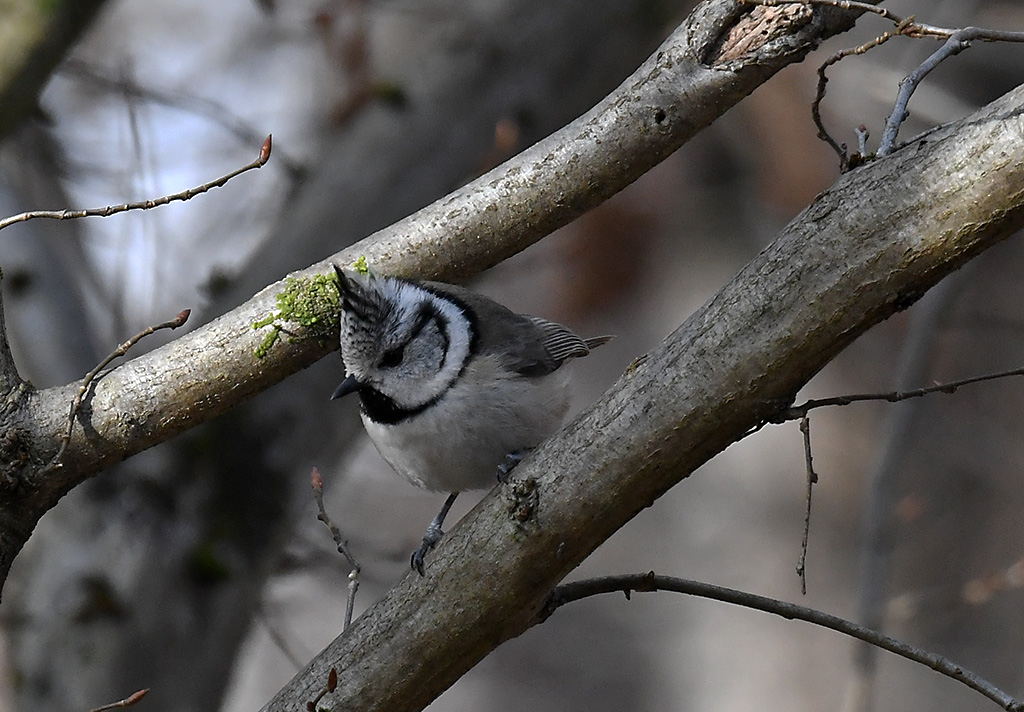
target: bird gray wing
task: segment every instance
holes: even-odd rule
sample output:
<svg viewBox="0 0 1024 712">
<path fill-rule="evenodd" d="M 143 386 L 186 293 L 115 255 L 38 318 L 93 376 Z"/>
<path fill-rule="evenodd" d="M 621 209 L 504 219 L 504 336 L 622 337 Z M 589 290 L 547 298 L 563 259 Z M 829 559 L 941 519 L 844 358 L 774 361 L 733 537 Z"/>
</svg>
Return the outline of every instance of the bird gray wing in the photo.
<svg viewBox="0 0 1024 712">
<path fill-rule="evenodd" d="M 430 282 L 430 287 L 463 303 L 472 313 L 478 333 L 476 347 L 478 353 L 495 356 L 510 369 L 526 376 L 542 376 L 557 370 L 566 359 L 588 355 L 591 349 L 607 341 L 612 337 L 600 337 L 584 340 L 566 327 L 543 318 L 519 314 L 488 298 L 454 285 Z"/>
<path fill-rule="evenodd" d="M 534 325 L 538 327 L 542 336 L 542 345 L 550 358 L 560 363 L 570 358 L 589 355 L 590 349 L 584 340 L 563 325 L 539 317 L 529 316 L 528 318 Z"/>
</svg>

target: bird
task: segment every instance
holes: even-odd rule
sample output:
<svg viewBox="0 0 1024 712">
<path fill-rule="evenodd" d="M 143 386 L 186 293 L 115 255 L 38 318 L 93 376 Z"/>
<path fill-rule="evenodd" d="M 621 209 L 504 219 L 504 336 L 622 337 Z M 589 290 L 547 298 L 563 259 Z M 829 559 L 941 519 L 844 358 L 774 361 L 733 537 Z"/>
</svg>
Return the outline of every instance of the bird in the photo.
<svg viewBox="0 0 1024 712">
<path fill-rule="evenodd" d="M 334 400 L 351 393 L 358 393 L 362 424 L 380 455 L 400 475 L 420 488 L 449 494 L 409 561 L 413 569 L 423 576 L 425 556 L 443 536 L 442 525 L 459 492 L 487 488 L 507 479 L 509 472 L 526 454 L 559 429 L 570 404 L 569 380 L 561 367 L 567 360 L 584 356 L 613 337 L 581 338 L 564 326 L 539 317 L 518 314 L 495 301 L 457 285 L 349 272 L 334 265 L 340 297 L 340 350 L 346 376 L 330 397 Z"/>
</svg>

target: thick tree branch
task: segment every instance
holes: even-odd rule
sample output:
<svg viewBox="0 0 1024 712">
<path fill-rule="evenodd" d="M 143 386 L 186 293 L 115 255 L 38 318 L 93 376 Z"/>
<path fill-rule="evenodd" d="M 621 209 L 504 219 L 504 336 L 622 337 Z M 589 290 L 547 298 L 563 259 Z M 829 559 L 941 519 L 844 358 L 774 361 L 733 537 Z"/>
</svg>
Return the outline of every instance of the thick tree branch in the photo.
<svg viewBox="0 0 1024 712">
<path fill-rule="evenodd" d="M 702 4 L 630 78 L 587 114 L 478 180 L 345 251 L 297 274 L 301 276 L 329 272 L 331 262 L 348 263 L 363 255 L 381 272 L 447 279 L 467 277 L 519 251 L 619 191 L 670 154 L 783 66 L 801 59 L 823 39 L 850 26 L 852 14 L 830 8 L 781 12 L 778 8 L 746 8 L 730 0 L 715 0 Z M 5 578 L 7 569 L 39 517 L 73 486 L 106 467 L 215 416 L 314 362 L 336 347 L 335 339 L 309 341 L 273 348 L 264 359 L 253 358 L 262 336 L 251 326 L 273 311 L 282 283 L 269 286 L 240 307 L 172 343 L 117 367 L 97 383 L 62 460 L 64 467 L 43 477 L 38 474 L 60 447 L 64 417 L 79 384 L 25 394 L 4 424 L 16 442 L 8 447 L 24 454 L 16 459 L 0 453 L 6 477 L 19 484 L 0 499 L 0 578 Z"/>
<path fill-rule="evenodd" d="M 526 522 L 515 516 L 514 484 L 498 487 L 442 540 L 423 577 L 410 575 L 364 614 L 263 709 L 287 710 L 314 696 L 333 666 L 339 673 L 339 689 L 321 702 L 335 709 L 406 710 L 422 708 L 497 645 L 533 626 L 551 589 L 612 533 L 710 458 L 788 405 L 799 388 L 835 355 L 866 329 L 909 305 L 943 277 L 1024 224 L 1024 88 L 1020 88 L 968 118 L 913 142 L 892 156 L 846 174 L 791 223 L 770 246 L 653 352 L 629 369 L 608 393 L 518 467 L 515 480 L 531 482 L 540 502 Z"/>
</svg>

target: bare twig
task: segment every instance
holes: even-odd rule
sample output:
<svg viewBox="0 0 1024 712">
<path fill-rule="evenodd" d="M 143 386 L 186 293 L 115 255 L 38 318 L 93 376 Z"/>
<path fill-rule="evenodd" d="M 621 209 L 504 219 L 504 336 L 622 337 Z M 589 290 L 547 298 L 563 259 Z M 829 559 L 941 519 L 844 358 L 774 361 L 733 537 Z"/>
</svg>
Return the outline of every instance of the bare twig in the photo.
<svg viewBox="0 0 1024 712">
<path fill-rule="evenodd" d="M 770 418 L 767 422 L 777 424 L 802 418 L 810 411 L 821 407 L 844 406 L 857 402 L 872 401 L 884 401 L 894 403 L 935 393 L 954 394 L 960 387 L 982 382 L 1017 376 L 1024 376 L 1024 368 L 1015 369 L 977 376 L 949 382 L 936 384 L 932 386 L 904 391 L 852 394 L 819 399 L 810 399 L 799 405 L 783 409 Z"/>
<path fill-rule="evenodd" d="M 88 217 L 106 217 L 119 213 L 134 210 L 147 210 L 177 201 L 186 201 L 196 196 L 223 185 L 238 175 L 263 166 L 270 158 L 272 146 L 272 137 L 268 135 L 263 144 L 257 158 L 250 163 L 208 183 L 177 193 L 164 196 L 159 198 L 105 207 L 80 210 L 42 210 L 25 212 L 0 220 L 0 230 L 13 224 L 37 218 L 46 218 L 60 220 L 74 219 Z"/>
<path fill-rule="evenodd" d="M 359 587 L 360 566 L 349 549 L 338 528 L 329 517 L 326 512 L 323 500 L 323 489 L 322 478 L 318 469 L 314 467 L 311 474 L 311 484 L 315 500 L 319 511 L 317 518 L 328 527 L 337 546 L 338 551 L 345 557 L 351 568 L 349 575 L 348 595 L 344 625 L 344 630 L 349 627 L 353 617 L 355 597 Z"/>
<path fill-rule="evenodd" d="M 930 37 L 945 40 L 944 44 L 901 81 L 895 105 L 886 122 L 877 157 L 889 155 L 895 148 L 899 128 L 909 115 L 907 109 L 911 96 L 925 76 L 943 61 L 967 49 L 973 40 L 1013 42 L 1024 42 L 1024 32 L 1005 31 L 974 27 L 956 29 L 944 28 L 917 22 L 914 17 L 901 18 L 888 10 L 869 3 L 850 0 L 740 0 L 748 4 L 771 6 L 798 4 L 826 6 L 849 11 L 874 13 L 896 25 L 893 31 L 884 33 L 877 38 L 855 48 L 840 51 L 828 58 L 818 69 L 818 83 L 816 95 L 812 105 L 812 116 L 818 131 L 818 136 L 832 147 L 840 157 L 840 169 L 844 171 L 851 167 L 844 145 L 835 141 L 823 126 L 820 115 L 820 104 L 824 97 L 827 80 L 824 70 L 847 56 L 863 53 L 898 35 L 914 38 Z M 860 157 L 866 157 L 863 148 Z"/>
<path fill-rule="evenodd" d="M 331 693 L 337 688 L 338 676 L 337 669 L 333 667 L 329 671 L 327 684 L 320 691 L 313 700 L 307 701 L 306 706 L 308 712 L 315 712 L 320 701 L 326 694 Z"/>
<path fill-rule="evenodd" d="M 875 38 L 859 46 L 838 51 L 826 59 L 817 69 L 818 79 L 815 96 L 811 106 L 813 120 L 817 130 L 818 138 L 826 142 L 838 155 L 840 162 L 840 171 L 844 172 L 851 167 L 851 159 L 847 156 L 845 144 L 838 143 L 825 128 L 820 111 L 820 107 L 825 97 L 828 78 L 826 74 L 827 69 L 841 60 L 849 56 L 863 54 L 897 36 L 900 25 L 896 31 L 886 32 Z M 863 159 L 866 155 L 866 149 L 861 146 L 860 155 Z"/>
<path fill-rule="evenodd" d="M 870 133 L 866 126 L 861 125 L 855 130 L 858 140 L 858 150 L 861 157 L 866 157 L 868 153 L 867 142 L 870 136 Z"/>
<path fill-rule="evenodd" d="M 893 110 L 888 118 L 877 155 L 881 157 L 890 154 L 895 148 L 899 128 L 908 115 L 907 107 L 911 96 L 925 76 L 943 61 L 958 54 L 969 47 L 972 41 L 978 39 L 994 41 L 1024 42 L 1024 32 L 1006 32 L 974 27 L 966 27 L 952 32 L 940 48 L 933 53 L 912 72 L 900 81 L 897 99 Z M 928 28 L 932 30 L 946 31 L 939 28 Z"/>
<path fill-rule="evenodd" d="M 818 477 L 813 468 L 809 418 L 805 415 L 800 422 L 800 429 L 803 435 L 806 475 L 806 504 L 801 546 L 801 551 L 796 569 L 801 583 L 801 593 L 805 596 L 807 591 L 806 580 L 806 558 L 808 545 L 813 486 L 818 481 Z"/>
<path fill-rule="evenodd" d="M 139 702 L 149 691 L 148 687 L 137 691 L 128 697 L 121 700 L 94 708 L 89 712 L 105 712 L 112 709 L 123 708 L 131 706 Z"/>
<path fill-rule="evenodd" d="M 71 439 L 76 416 L 87 393 L 101 371 L 116 359 L 125 355 L 130 348 L 143 338 L 159 330 L 166 329 L 175 329 L 183 325 L 187 320 L 190 314 L 190 309 L 185 309 L 171 320 L 149 327 L 138 333 L 120 345 L 88 373 L 84 377 L 74 398 L 68 414 L 66 430 L 62 439 L 60 448 L 48 467 L 53 468 L 59 467 L 61 459 Z"/>
<path fill-rule="evenodd" d="M 645 574 L 633 574 L 583 580 L 561 585 L 553 590 L 539 615 L 543 620 L 564 604 L 599 594 L 621 592 L 627 595 L 631 592 L 671 591 L 716 600 L 770 613 L 789 619 L 802 620 L 864 641 L 900 656 L 928 667 L 984 695 L 1009 712 L 1019 712 L 1024 709 L 1024 703 L 972 672 L 944 657 L 918 648 L 847 620 L 810 608 L 749 593 L 695 581 L 657 575 L 649 571 Z"/>
</svg>

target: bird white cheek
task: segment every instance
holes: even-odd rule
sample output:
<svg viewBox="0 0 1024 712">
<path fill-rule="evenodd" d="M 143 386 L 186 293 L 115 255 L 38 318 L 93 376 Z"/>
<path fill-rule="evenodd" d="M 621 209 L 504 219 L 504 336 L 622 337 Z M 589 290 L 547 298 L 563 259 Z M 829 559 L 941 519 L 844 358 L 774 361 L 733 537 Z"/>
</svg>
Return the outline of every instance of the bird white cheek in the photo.
<svg viewBox="0 0 1024 712">
<path fill-rule="evenodd" d="M 391 425 L 376 423 L 363 416 L 364 426 L 382 457 L 400 474 L 416 485 L 432 490 L 451 492 L 489 487 L 496 483 L 496 469 L 508 453 L 535 447 L 558 429 L 568 408 L 569 396 L 565 371 L 559 371 L 541 378 L 525 378 L 508 372 L 489 360 L 477 359 L 465 369 L 459 380 L 438 403 L 410 419 Z"/>
</svg>

